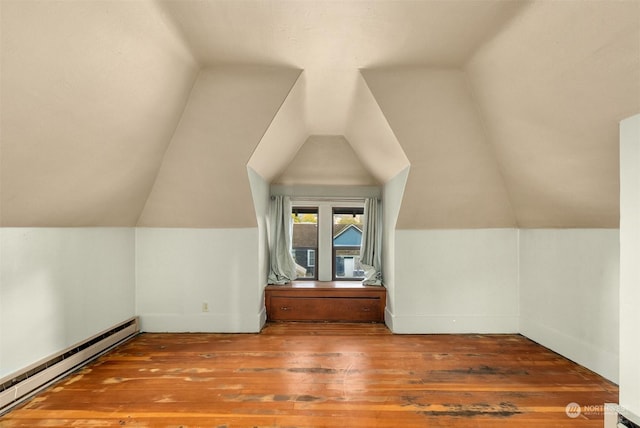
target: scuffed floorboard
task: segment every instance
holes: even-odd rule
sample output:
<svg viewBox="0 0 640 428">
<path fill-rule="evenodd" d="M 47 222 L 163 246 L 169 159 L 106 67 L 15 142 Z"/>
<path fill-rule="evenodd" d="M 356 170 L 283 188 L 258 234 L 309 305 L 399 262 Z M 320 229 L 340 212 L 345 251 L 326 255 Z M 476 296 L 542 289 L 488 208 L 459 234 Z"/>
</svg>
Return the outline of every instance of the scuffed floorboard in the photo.
<svg viewBox="0 0 640 428">
<path fill-rule="evenodd" d="M 322 324 L 284 323 L 267 325 L 261 334 L 143 334 L 77 372 L 0 418 L 1 428 L 28 427 L 338 427 L 603 427 L 601 405 L 606 402 L 617 402 L 618 392 L 616 385 L 519 335 L 392 335 L 382 324 Z M 569 403 L 578 403 L 582 412 L 573 419 L 566 415 Z"/>
</svg>

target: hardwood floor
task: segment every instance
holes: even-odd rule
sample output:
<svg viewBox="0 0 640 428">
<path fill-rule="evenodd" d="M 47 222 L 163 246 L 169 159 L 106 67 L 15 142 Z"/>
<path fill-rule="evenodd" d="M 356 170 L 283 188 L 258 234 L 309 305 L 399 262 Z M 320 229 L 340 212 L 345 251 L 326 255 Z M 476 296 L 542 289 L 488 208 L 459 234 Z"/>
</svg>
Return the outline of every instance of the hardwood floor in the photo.
<svg viewBox="0 0 640 428">
<path fill-rule="evenodd" d="M 604 402 L 617 402 L 618 390 L 614 384 L 519 335 L 392 335 L 382 324 L 319 324 L 287 323 L 267 325 L 261 334 L 143 334 L 82 369 L 0 418 L 1 428 L 29 427 L 348 427 L 602 427 L 603 416 L 600 407 Z M 577 418 L 569 418 L 564 410 L 572 401 L 586 407 Z"/>
</svg>

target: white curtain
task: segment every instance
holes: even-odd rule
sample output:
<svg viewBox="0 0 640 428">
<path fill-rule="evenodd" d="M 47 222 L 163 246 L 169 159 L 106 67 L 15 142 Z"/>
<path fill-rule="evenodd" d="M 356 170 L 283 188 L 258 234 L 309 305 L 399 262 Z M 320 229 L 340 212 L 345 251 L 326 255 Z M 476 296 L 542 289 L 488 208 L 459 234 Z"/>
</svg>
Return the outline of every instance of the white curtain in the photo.
<svg viewBox="0 0 640 428">
<path fill-rule="evenodd" d="M 296 279 L 296 264 L 291 253 L 292 222 L 291 215 L 291 204 L 289 196 L 274 196 L 271 200 L 269 216 L 269 225 L 268 234 L 270 254 L 270 267 L 268 279 L 268 284 L 284 284 Z"/>
<path fill-rule="evenodd" d="M 362 238 L 360 256 L 360 261 L 365 273 L 365 278 L 362 284 L 371 285 L 382 285 L 381 262 L 382 234 L 382 227 L 381 204 L 376 198 L 367 198 L 365 201 L 364 215 L 365 219 Z"/>
</svg>

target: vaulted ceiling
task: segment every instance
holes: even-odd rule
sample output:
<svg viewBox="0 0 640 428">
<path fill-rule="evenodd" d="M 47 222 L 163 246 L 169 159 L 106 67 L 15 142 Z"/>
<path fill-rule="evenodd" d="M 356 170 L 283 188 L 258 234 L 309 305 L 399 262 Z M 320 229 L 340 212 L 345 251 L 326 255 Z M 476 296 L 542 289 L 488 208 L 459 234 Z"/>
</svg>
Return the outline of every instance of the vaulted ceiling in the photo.
<svg viewBox="0 0 640 428">
<path fill-rule="evenodd" d="M 343 185 L 383 183 L 410 167 L 397 226 L 403 228 L 553 227 L 618 227 L 618 121 L 640 112 L 640 0 L 548 1 L 461 0 L 457 1 L 322 1 L 196 0 L 64 1 L 1 0 L 0 223 L 4 226 L 92 226 L 243 227 L 255 225 L 247 165 L 270 183 Z"/>
</svg>

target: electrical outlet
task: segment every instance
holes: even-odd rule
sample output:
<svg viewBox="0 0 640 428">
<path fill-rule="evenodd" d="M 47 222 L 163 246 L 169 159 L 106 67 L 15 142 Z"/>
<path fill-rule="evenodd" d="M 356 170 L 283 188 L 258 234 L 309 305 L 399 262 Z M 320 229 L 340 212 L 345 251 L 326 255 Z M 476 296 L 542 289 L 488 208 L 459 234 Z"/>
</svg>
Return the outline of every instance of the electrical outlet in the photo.
<svg viewBox="0 0 640 428">
<path fill-rule="evenodd" d="M 202 312 L 209 312 L 209 309 L 208 302 L 203 302 L 202 305 Z"/>
</svg>

